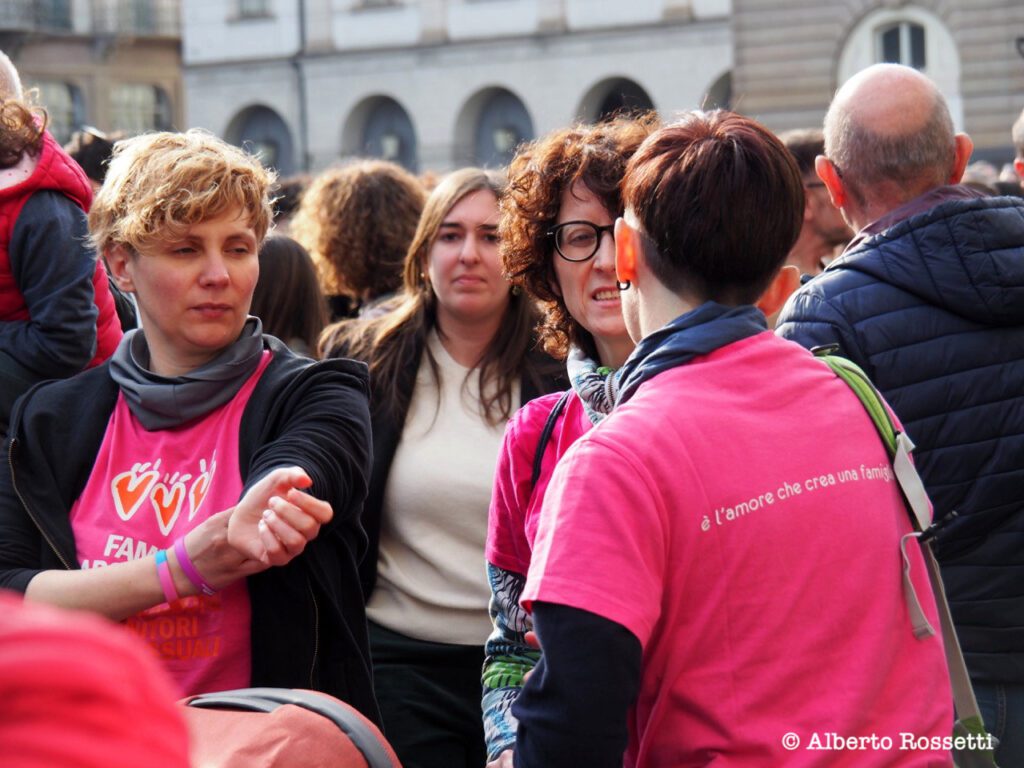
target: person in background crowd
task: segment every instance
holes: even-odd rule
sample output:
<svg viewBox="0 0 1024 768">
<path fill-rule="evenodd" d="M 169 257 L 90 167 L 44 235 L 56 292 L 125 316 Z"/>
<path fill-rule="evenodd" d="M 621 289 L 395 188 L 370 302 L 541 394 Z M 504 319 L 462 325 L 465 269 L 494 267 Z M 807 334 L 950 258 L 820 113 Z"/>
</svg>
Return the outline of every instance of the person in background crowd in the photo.
<svg viewBox="0 0 1024 768">
<path fill-rule="evenodd" d="M 341 698 L 375 721 L 380 720 L 372 691 L 364 613 L 355 567 L 366 547 L 359 516 L 370 466 L 370 429 L 365 365 L 344 359 L 318 364 L 294 355 L 247 314 L 259 269 L 257 251 L 270 224 L 269 176 L 256 159 L 204 132 L 146 134 L 118 143 L 105 182 L 90 213 L 91 236 L 121 288 L 135 294 L 144 326 L 126 335 L 109 362 L 72 378 L 35 387 L 16 407 L 0 479 L 0 586 L 23 592 L 28 600 L 91 611 L 121 621 L 151 644 L 183 695 L 252 686 L 311 687 Z"/>
<path fill-rule="evenodd" d="M 283 179 L 279 179 L 274 189 L 273 205 L 274 213 L 274 234 L 289 236 L 293 219 L 298 211 L 302 197 L 312 180 L 309 174 L 302 174 L 294 175 Z"/>
<path fill-rule="evenodd" d="M 341 167 L 329 169 L 316 177 L 304 196 L 291 226 L 292 236 L 308 250 L 317 264 L 323 289 L 331 305 L 332 321 L 374 310 L 378 302 L 391 296 L 401 287 L 403 263 L 423 208 L 426 192 L 416 177 L 394 163 L 378 160 L 361 160 Z"/>
<path fill-rule="evenodd" d="M 853 233 L 842 217 L 841 213 L 833 206 L 822 181 L 817 176 L 815 170 L 815 158 L 824 152 L 824 137 L 821 129 L 805 129 L 783 132 L 780 138 L 795 160 L 804 184 L 805 198 L 803 221 L 799 237 L 787 257 L 787 263 L 797 266 L 802 274 L 814 276 L 820 273 L 852 237 Z"/>
<path fill-rule="evenodd" d="M 184 719 L 174 703 L 177 695 L 168 677 L 143 642 L 96 616 L 28 603 L 7 592 L 0 596 L 0 696 L 6 702 L 4 715 L 0 720 L 0 739 L 6 768 L 45 768 L 68 765 L 77 768 L 134 768 L 140 765 L 189 768 L 189 739 Z"/>
<path fill-rule="evenodd" d="M 405 768 L 480 768 L 486 762 L 480 704 L 480 670 L 484 659 L 483 646 L 491 628 L 487 610 L 489 590 L 482 566 L 493 472 L 505 422 L 520 404 L 556 388 L 554 361 L 532 350 L 534 315 L 530 300 L 512 288 L 503 275 L 498 250 L 498 202 L 506 183 L 499 173 L 468 168 L 443 178 L 428 198 L 404 263 L 404 288 L 390 314 L 348 321 L 326 331 L 321 350 L 326 358 L 340 353 L 368 362 L 371 374 L 374 463 L 364 521 L 372 545 L 361 572 L 369 619 L 375 683 L 387 734 Z"/>
<path fill-rule="evenodd" d="M 91 184 L 94 194 L 98 191 L 105 178 L 108 164 L 113 152 L 114 141 L 98 130 L 91 127 L 87 127 L 73 133 L 71 138 L 64 146 L 64 150 L 83 170 Z"/>
<path fill-rule="evenodd" d="M 534 480 L 534 462 L 541 434 L 563 394 L 555 393 L 530 401 L 514 415 L 505 430 L 491 497 L 486 554 L 494 629 L 486 645 L 482 704 L 489 759 L 511 766 L 517 724 L 509 709 L 539 655 L 524 639 L 532 624 L 518 604 L 528 569 L 537 514 L 554 465 L 576 439 L 608 414 L 615 389 L 614 374 L 634 347 L 624 325 L 614 270 L 613 223 L 622 212 L 620 186 L 627 159 L 658 123 L 655 116 L 635 118 L 622 117 L 593 126 L 580 125 L 557 131 L 520 148 L 509 167 L 510 185 L 501 202 L 500 249 L 504 269 L 542 308 L 538 338 L 552 357 L 568 361 L 568 377 L 574 388 L 549 436 L 540 475 Z"/>
<path fill-rule="evenodd" d="M 0 93 L 0 433 L 6 431 L 15 401 L 34 384 L 47 379 L 67 377 L 110 358 L 122 335 L 105 269 L 87 242 L 86 212 L 92 201 L 92 189 L 82 171 L 46 130 L 46 112 L 29 106 L 14 95 Z"/>
<path fill-rule="evenodd" d="M 265 240 L 259 250 L 260 275 L 253 296 L 250 312 L 262 320 L 264 332 L 277 337 L 283 341 L 296 353 L 310 357 L 315 356 L 318 339 L 327 323 L 327 308 L 312 260 L 304 248 L 291 238 L 283 235 L 272 235 Z"/>
<path fill-rule="evenodd" d="M 623 190 L 624 216 L 615 223 L 616 263 L 626 327 L 638 345 L 621 370 L 613 413 L 574 444 L 558 463 L 546 492 L 522 603 L 532 613 L 543 656 L 512 709 L 519 721 L 515 766 L 540 766 L 821 765 L 823 758 L 813 747 L 788 752 L 786 734 L 875 734 L 897 740 L 901 731 L 935 739 L 952 733 L 952 696 L 940 637 L 916 638 L 901 577 L 901 539 L 913 531 L 897 485 L 860 470 L 890 466 L 886 449 L 858 396 L 811 354 L 767 331 L 764 315 L 752 304 L 772 282 L 799 233 L 804 206 L 802 177 L 787 150 L 770 131 L 748 118 L 725 111 L 689 113 L 650 136 L 628 162 Z M 907 551 L 911 582 L 933 627 L 938 617 L 920 549 L 912 542 Z M 948 753 L 932 745 L 888 756 L 893 766 L 951 765 Z"/>
<path fill-rule="evenodd" d="M 987 196 L 997 196 L 998 171 L 992 163 L 985 161 L 977 161 L 968 165 L 965 169 L 960 183 L 976 190 Z"/>
<path fill-rule="evenodd" d="M 793 296 L 780 319 L 779 333 L 807 347 L 836 343 L 841 354 L 859 364 L 890 402 L 917 446 L 916 462 L 941 527 L 934 539 L 951 610 L 986 726 L 1001 741 L 996 761 L 1003 765 L 1024 765 L 1024 461 L 1024 199 L 988 196 L 959 184 L 973 147 L 969 136 L 956 133 L 944 98 L 929 79 L 910 67 L 878 64 L 852 77 L 836 94 L 825 119 L 826 153 L 816 163 L 833 201 L 858 234 L 836 264 Z"/>
<path fill-rule="evenodd" d="M 94 194 L 98 191 L 106 176 L 107 166 L 112 155 L 115 139 L 92 128 L 85 128 L 80 131 L 76 131 L 64 148 L 67 153 L 79 166 L 88 178 Z M 121 292 L 108 276 L 108 286 L 113 299 L 122 331 L 127 331 L 137 327 L 138 323 L 136 309 L 129 296 Z"/>
<path fill-rule="evenodd" d="M 1015 157 L 1013 163 L 1013 167 L 1016 172 L 1020 186 L 1024 191 L 1024 109 L 1014 123 L 1011 130 L 1011 138 L 1015 151 Z"/>
</svg>

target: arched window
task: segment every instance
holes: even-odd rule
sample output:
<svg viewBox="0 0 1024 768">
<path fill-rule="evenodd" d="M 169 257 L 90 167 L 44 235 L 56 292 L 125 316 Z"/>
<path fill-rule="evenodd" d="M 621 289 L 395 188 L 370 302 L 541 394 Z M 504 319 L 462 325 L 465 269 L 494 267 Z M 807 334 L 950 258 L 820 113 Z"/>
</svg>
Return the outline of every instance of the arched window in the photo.
<svg viewBox="0 0 1024 768">
<path fill-rule="evenodd" d="M 245 149 L 258 157 L 265 166 L 276 169 L 281 176 L 288 176 L 296 172 L 295 153 L 292 135 L 287 125 L 277 112 L 265 106 L 255 105 L 243 110 L 233 118 L 225 134 L 228 141 Z"/>
<path fill-rule="evenodd" d="M 518 145 L 524 141 L 532 140 L 534 136 L 532 119 L 520 99 L 505 89 L 496 89 L 481 106 L 474 139 L 474 156 L 479 164 L 490 167 L 498 167 L 506 165 L 510 162 Z"/>
<path fill-rule="evenodd" d="M 642 112 L 654 108 L 653 101 L 642 86 L 630 79 L 621 77 L 604 79 L 590 88 L 585 95 L 577 110 L 577 117 L 586 122 L 598 122 L 617 114 Z"/>
<path fill-rule="evenodd" d="M 913 67 L 922 71 L 926 66 L 925 30 L 922 25 L 907 21 L 902 21 L 879 28 L 876 39 L 876 61 L 880 63 L 895 63 Z"/>
<path fill-rule="evenodd" d="M 399 164 L 414 173 L 418 171 L 417 144 L 415 130 L 408 114 L 399 103 L 389 98 L 383 97 L 372 106 L 367 118 L 363 133 L 362 152 L 367 155 L 384 159 Z"/>
<path fill-rule="evenodd" d="M 727 71 L 716 80 L 706 92 L 702 106 L 702 109 L 710 110 L 715 109 L 730 109 L 732 105 L 732 71 Z"/>
<path fill-rule="evenodd" d="M 854 23 L 840 52 L 836 73 L 838 86 L 861 70 L 873 64 L 884 62 L 900 63 L 918 68 L 934 82 L 945 97 L 957 130 L 963 130 L 963 102 L 960 90 L 960 54 L 957 44 L 943 19 L 930 10 L 909 4 L 894 8 L 877 8 L 867 13 Z"/>
</svg>

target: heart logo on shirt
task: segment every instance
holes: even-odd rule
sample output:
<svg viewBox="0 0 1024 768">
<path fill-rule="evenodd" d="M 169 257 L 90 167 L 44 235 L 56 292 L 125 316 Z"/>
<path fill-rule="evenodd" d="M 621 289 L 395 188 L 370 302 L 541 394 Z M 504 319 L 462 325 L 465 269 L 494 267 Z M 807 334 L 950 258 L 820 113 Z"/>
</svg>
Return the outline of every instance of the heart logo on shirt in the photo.
<svg viewBox="0 0 1024 768">
<path fill-rule="evenodd" d="M 210 486 L 211 481 L 217 465 L 216 460 L 215 452 L 208 469 L 205 458 L 200 460 L 200 473 L 192 483 L 188 493 L 190 506 L 188 520 L 191 521 L 195 517 L 204 501 Z"/>
<path fill-rule="evenodd" d="M 111 484 L 111 489 L 115 507 L 117 513 L 122 520 L 128 521 L 132 518 L 149 494 L 154 484 L 160 476 L 159 459 L 152 469 L 148 469 L 149 464 L 135 464 L 130 471 L 122 472 L 114 477 Z"/>
<path fill-rule="evenodd" d="M 151 499 L 152 504 L 157 514 L 157 520 L 159 528 L 164 535 L 169 535 L 181 511 L 186 495 L 186 489 L 183 483 L 175 481 L 169 489 L 164 483 L 157 483 L 153 488 Z"/>
</svg>

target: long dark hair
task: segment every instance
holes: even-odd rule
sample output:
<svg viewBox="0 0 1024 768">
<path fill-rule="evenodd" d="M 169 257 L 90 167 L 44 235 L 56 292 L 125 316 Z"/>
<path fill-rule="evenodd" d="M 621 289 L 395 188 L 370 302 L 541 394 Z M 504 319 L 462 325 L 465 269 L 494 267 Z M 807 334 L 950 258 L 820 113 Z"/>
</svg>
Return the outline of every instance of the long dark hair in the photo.
<svg viewBox="0 0 1024 768">
<path fill-rule="evenodd" d="M 404 286 L 402 294 L 391 301 L 385 314 L 366 320 L 343 321 L 327 328 L 321 340 L 320 350 L 324 357 L 344 355 L 368 362 L 373 386 L 372 410 L 397 415 L 406 413 L 411 396 L 409 361 L 414 358 L 416 350 L 422 349 L 435 381 L 440 383 L 440 368 L 426 346 L 427 334 L 437 326 L 437 297 L 426 275 L 429 252 L 436 239 L 445 216 L 463 197 L 480 190 L 490 190 L 499 200 L 505 189 L 505 177 L 494 171 L 466 167 L 445 177 L 429 195 L 404 263 Z M 528 366 L 526 358 L 532 342 L 531 331 L 535 318 L 530 299 L 513 293 L 498 330 L 474 369 L 479 377 L 480 393 L 485 419 L 493 425 L 509 417 L 517 406 L 513 401 L 513 387 Z"/>
<path fill-rule="evenodd" d="M 326 304 L 311 257 L 301 245 L 289 237 L 275 234 L 265 240 L 259 251 L 260 275 L 252 298 L 251 313 L 261 318 L 264 331 L 290 344 L 297 338 L 306 346 L 297 352 L 314 353 L 319 336 L 328 320 Z"/>
</svg>

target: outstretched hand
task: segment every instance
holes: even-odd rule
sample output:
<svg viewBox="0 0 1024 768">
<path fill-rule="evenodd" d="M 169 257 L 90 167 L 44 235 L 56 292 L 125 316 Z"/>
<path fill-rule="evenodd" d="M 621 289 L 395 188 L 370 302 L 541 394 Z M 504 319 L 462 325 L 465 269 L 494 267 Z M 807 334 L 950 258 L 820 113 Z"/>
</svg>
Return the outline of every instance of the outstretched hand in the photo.
<svg viewBox="0 0 1024 768">
<path fill-rule="evenodd" d="M 298 466 L 274 469 L 250 488 L 232 511 L 228 524 L 227 535 L 228 543 L 243 556 L 260 562 L 267 566 L 277 566 L 286 564 L 303 551 L 307 543 L 317 536 L 321 526 L 329 522 L 334 515 L 330 503 L 317 499 L 302 490 L 312 486 L 312 481 L 306 472 Z"/>
</svg>

